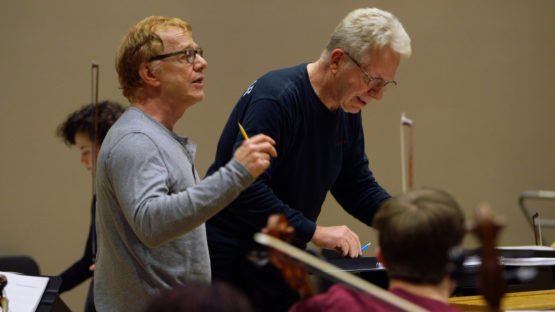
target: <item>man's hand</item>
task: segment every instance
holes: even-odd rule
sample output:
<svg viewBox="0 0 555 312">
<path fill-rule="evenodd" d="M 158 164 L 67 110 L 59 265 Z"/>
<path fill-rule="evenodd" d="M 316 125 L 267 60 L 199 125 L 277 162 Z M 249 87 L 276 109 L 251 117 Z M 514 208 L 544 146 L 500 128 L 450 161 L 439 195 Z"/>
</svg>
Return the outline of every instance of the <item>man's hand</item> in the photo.
<svg viewBox="0 0 555 312">
<path fill-rule="evenodd" d="M 271 138 L 262 134 L 258 134 L 243 142 L 241 146 L 234 152 L 234 157 L 246 167 L 255 178 L 259 176 L 263 171 L 269 167 L 270 163 L 270 156 L 277 157 L 277 152 L 274 147 L 275 141 Z"/>
<path fill-rule="evenodd" d="M 358 257 L 362 255 L 359 237 L 346 226 L 342 225 L 340 226 L 317 226 L 314 234 L 311 240 L 316 246 L 327 249 L 334 249 L 344 257 L 347 256 L 354 258 Z"/>
</svg>

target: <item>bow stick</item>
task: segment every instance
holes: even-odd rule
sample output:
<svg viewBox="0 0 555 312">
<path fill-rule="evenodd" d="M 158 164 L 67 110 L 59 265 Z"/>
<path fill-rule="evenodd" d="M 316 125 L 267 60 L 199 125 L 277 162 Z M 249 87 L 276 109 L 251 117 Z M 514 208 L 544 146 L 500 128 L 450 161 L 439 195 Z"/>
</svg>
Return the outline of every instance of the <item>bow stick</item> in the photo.
<svg viewBox="0 0 555 312">
<path fill-rule="evenodd" d="M 95 183 L 96 169 L 96 161 L 98 152 L 97 148 L 98 138 L 98 99 L 99 69 L 99 65 L 95 63 L 92 63 L 91 68 L 91 105 L 93 105 L 93 120 L 94 126 L 93 126 L 92 149 L 92 190 L 93 196 L 96 196 L 96 187 Z"/>
<path fill-rule="evenodd" d="M 99 142 L 98 137 L 98 100 L 99 78 L 99 65 L 95 63 L 92 63 L 91 68 L 91 105 L 94 105 L 93 114 L 93 120 L 94 126 L 93 126 L 92 149 L 91 161 L 92 163 L 92 185 L 93 205 L 96 204 L 96 185 L 95 181 L 96 175 L 97 159 L 98 153 L 97 146 Z M 93 253 L 92 258 L 93 266 L 96 260 L 96 252 L 97 246 L 95 224 L 95 217 L 93 214 L 92 219 L 93 229 L 93 233 L 91 241 Z"/>
<path fill-rule="evenodd" d="M 340 281 L 364 292 L 366 292 L 392 305 L 407 311 L 423 312 L 427 310 L 393 294 L 354 275 L 350 273 L 343 271 L 338 267 L 320 259 L 279 239 L 263 233 L 255 233 L 254 240 L 259 243 L 277 250 L 310 266 Z"/>
<path fill-rule="evenodd" d="M 414 146 L 413 144 L 414 134 L 413 121 L 407 118 L 403 112 L 401 116 L 400 131 L 401 155 L 401 165 L 402 187 L 402 191 L 404 194 L 407 190 L 406 172 L 405 165 L 405 148 L 404 131 L 403 127 L 407 125 L 410 129 L 409 150 L 409 180 L 408 189 L 413 189 L 413 150 Z"/>
</svg>

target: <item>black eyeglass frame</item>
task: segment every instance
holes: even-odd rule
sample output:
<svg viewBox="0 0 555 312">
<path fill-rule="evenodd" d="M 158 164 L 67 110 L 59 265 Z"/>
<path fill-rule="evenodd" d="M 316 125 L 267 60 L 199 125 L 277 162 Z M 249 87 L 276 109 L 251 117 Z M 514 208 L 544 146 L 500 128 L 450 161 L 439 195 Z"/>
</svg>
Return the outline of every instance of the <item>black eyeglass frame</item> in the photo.
<svg viewBox="0 0 555 312">
<path fill-rule="evenodd" d="M 202 48 L 197 47 L 196 49 L 191 48 L 187 48 L 183 50 L 155 56 L 150 58 L 149 61 L 161 60 L 162 59 L 172 56 L 181 54 L 185 55 L 185 57 L 188 63 L 192 64 L 194 63 L 196 59 L 196 55 L 199 54 L 202 58 L 203 56 L 203 52 L 204 52 Z M 192 60 L 190 61 L 187 59 L 191 57 L 187 55 L 192 51 L 193 53 Z"/>
<path fill-rule="evenodd" d="M 347 52 L 343 50 L 345 54 L 346 55 L 355 63 L 367 78 L 368 80 L 367 85 L 369 89 L 371 84 L 374 80 L 382 81 L 372 88 L 373 89 L 379 87 L 378 90 L 382 87 L 384 92 L 396 86 L 397 86 L 397 82 L 394 80 L 389 80 L 385 81 L 383 78 L 379 77 L 374 77 L 369 74 L 360 64 L 357 60 L 356 60 Z"/>
</svg>

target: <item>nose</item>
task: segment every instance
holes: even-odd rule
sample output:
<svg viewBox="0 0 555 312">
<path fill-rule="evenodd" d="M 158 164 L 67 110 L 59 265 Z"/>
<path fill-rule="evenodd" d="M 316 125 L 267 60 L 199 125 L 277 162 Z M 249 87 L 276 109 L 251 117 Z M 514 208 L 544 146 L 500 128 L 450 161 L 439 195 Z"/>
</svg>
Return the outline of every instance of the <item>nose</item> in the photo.
<svg viewBox="0 0 555 312">
<path fill-rule="evenodd" d="M 207 62 L 205 58 L 204 60 L 204 57 L 198 54 L 197 53 L 193 66 L 195 71 L 200 71 L 204 70 L 207 66 Z"/>
<path fill-rule="evenodd" d="M 82 155 L 81 158 L 81 163 L 84 165 L 88 172 L 91 172 L 92 170 L 92 162 L 90 158 L 86 155 Z"/>
<path fill-rule="evenodd" d="M 370 91 L 368 92 L 371 97 L 377 100 L 381 100 L 383 96 L 383 89 L 385 88 L 377 86 L 379 87 L 375 87 L 368 90 Z"/>
</svg>

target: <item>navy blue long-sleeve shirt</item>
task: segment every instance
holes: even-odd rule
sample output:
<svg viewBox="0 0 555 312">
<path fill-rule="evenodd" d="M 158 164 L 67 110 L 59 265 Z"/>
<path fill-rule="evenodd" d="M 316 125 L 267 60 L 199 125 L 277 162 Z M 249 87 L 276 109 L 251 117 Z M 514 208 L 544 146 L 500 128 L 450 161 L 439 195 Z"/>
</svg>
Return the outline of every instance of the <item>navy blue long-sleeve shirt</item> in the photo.
<svg viewBox="0 0 555 312">
<path fill-rule="evenodd" d="M 224 128 L 218 144 L 215 160 L 209 169 L 208 176 L 227 163 L 243 139 L 238 127 L 239 121 L 249 135 L 263 133 L 275 139 L 278 157 L 271 160 L 271 165 L 252 185 L 245 190 L 228 206 L 207 222 L 208 239 L 213 243 L 225 241 L 234 243 L 252 241 L 252 235 L 266 225 L 268 215 L 276 213 L 284 214 L 295 229 L 296 236 L 292 243 L 303 247 L 312 237 L 316 227 L 316 222 L 328 190 L 346 211 L 366 224 L 371 225 L 373 217 L 382 202 L 390 196 L 376 181 L 369 168 L 364 146 L 364 138 L 360 112 L 356 114 L 345 113 L 341 108 L 334 112 L 329 111 L 317 96 L 310 83 L 306 63 L 293 67 L 269 72 L 253 83 L 244 93 L 233 110 Z"/>
</svg>

